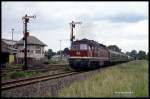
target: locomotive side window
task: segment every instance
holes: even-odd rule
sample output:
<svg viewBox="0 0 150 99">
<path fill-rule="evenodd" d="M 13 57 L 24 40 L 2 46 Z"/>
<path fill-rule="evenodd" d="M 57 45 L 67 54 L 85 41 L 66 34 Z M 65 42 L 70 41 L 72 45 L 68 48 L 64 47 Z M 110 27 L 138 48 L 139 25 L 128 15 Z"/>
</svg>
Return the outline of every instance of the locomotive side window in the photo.
<svg viewBox="0 0 150 99">
<path fill-rule="evenodd" d="M 87 44 L 80 44 L 80 50 L 87 50 L 88 48 Z"/>
</svg>

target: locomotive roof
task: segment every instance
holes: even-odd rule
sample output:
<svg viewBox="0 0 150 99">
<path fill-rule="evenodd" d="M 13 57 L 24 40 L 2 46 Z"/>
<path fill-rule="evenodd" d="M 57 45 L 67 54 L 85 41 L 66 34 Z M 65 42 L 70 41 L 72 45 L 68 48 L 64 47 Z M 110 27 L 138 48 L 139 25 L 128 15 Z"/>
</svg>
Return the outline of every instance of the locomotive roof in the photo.
<svg viewBox="0 0 150 99">
<path fill-rule="evenodd" d="M 83 40 L 79 40 L 72 42 L 75 43 L 81 43 L 81 42 L 94 46 L 99 46 L 107 48 L 106 46 L 95 41 L 94 40 L 82 39 Z"/>
</svg>

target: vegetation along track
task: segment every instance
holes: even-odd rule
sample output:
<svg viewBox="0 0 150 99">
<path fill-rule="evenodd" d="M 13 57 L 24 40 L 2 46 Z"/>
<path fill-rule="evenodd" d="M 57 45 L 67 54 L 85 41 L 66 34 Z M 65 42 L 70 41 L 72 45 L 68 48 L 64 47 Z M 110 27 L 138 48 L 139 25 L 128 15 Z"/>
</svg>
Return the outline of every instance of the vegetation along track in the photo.
<svg viewBox="0 0 150 99">
<path fill-rule="evenodd" d="M 68 76 L 75 74 L 78 74 L 80 72 L 74 72 L 68 71 L 70 72 L 63 72 L 56 74 L 46 75 L 34 77 L 28 78 L 17 80 L 10 81 L 4 82 L 2 82 L 2 85 L 1 90 L 6 90 L 17 87 L 26 85 L 36 83 L 42 81 L 50 80 L 63 77 Z"/>
<path fill-rule="evenodd" d="M 89 72 L 87 71 L 78 72 L 68 71 L 64 71 L 66 72 L 63 71 L 61 72 L 60 72 L 56 74 L 50 74 L 44 75 L 33 77 L 20 79 L 18 80 L 14 80 L 2 82 L 2 87 L 1 88 L 2 90 L 6 90 L 17 87 L 26 85 L 36 83 L 42 81 L 50 80 L 59 78 L 67 76 L 71 76 L 72 75 L 81 73 L 85 72 Z M 110 67 L 112 66 L 108 66 L 106 67 Z M 90 70 L 93 71 L 95 70 Z"/>
<path fill-rule="evenodd" d="M 29 67 L 29 70 L 35 70 L 33 69 L 37 70 L 35 69 L 41 69 L 54 68 L 64 67 L 69 64 L 52 64 L 50 65 L 44 65 L 40 67 L 38 66 L 39 67 L 33 66 L 34 67 Z M 22 67 L 10 67 L 12 68 L 8 67 L 10 68 L 2 68 L 2 70 L 5 70 L 3 71 L 8 70 L 22 70 Z"/>
<path fill-rule="evenodd" d="M 26 71 L 33 71 L 37 70 L 42 72 L 45 71 L 49 71 L 56 70 L 63 69 L 67 68 L 65 66 L 68 64 L 63 64 L 59 65 L 61 64 L 58 64 L 54 65 L 50 65 L 46 67 L 41 68 L 43 67 L 33 68 L 34 67 L 28 68 L 30 69 Z M 13 70 L 18 71 L 22 71 L 22 68 L 18 67 L 20 68 L 6 68 L 2 69 L 2 72 L 1 70 L 2 75 L 6 75 L 8 72 Z"/>
</svg>

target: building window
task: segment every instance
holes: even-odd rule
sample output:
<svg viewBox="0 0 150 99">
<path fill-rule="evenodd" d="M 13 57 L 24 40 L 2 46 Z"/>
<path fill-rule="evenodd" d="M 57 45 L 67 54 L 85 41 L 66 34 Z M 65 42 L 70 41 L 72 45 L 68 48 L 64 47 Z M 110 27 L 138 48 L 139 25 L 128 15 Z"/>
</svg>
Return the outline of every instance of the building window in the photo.
<svg viewBox="0 0 150 99">
<path fill-rule="evenodd" d="M 30 53 L 33 53 L 33 50 L 30 50 Z"/>
<path fill-rule="evenodd" d="M 40 46 L 38 45 L 34 48 L 39 49 L 40 49 Z"/>
<path fill-rule="evenodd" d="M 41 50 L 36 50 L 35 53 L 37 54 L 41 54 Z"/>
</svg>

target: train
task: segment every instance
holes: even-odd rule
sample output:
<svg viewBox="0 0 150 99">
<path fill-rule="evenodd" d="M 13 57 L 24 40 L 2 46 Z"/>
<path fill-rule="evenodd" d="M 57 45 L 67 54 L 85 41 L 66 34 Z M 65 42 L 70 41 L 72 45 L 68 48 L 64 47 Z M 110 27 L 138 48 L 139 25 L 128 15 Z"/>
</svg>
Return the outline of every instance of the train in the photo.
<svg viewBox="0 0 150 99">
<path fill-rule="evenodd" d="M 85 38 L 83 39 L 74 41 L 71 43 L 71 47 L 69 51 L 69 66 L 73 69 L 78 70 L 82 70 L 93 69 L 105 66 L 112 64 L 117 63 L 127 62 L 133 60 L 133 58 L 127 55 L 122 52 L 117 52 L 109 49 L 109 48 L 104 45 L 97 42 L 93 40 L 85 39 Z"/>
</svg>

